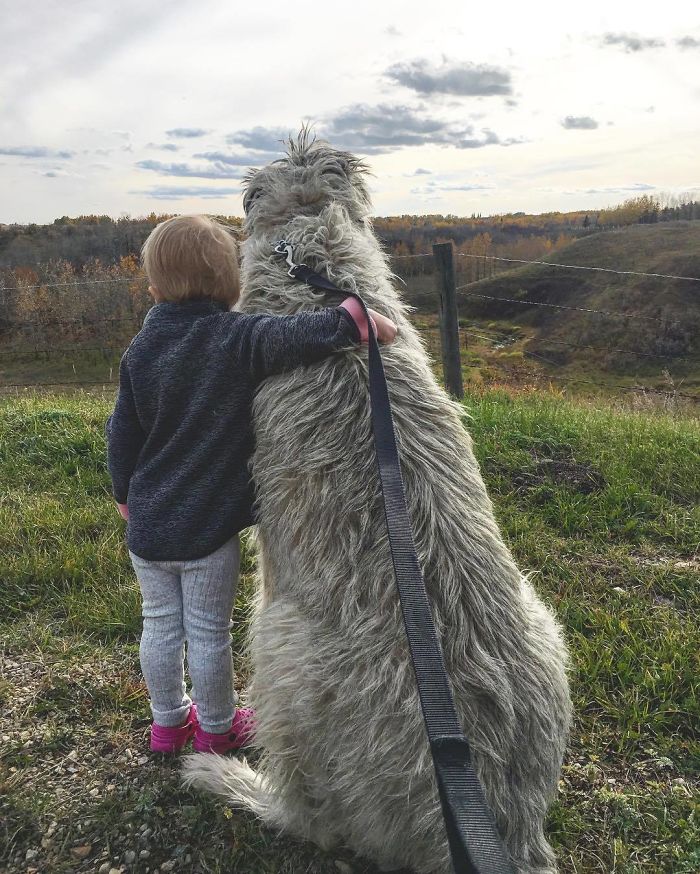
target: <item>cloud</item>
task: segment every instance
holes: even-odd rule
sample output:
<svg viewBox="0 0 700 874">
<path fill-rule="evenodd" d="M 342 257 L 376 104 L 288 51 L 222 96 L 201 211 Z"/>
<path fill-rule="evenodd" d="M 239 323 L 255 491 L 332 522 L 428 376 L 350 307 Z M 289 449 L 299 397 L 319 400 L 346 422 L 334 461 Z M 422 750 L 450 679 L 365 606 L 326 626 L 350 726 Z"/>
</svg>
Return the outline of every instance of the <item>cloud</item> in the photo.
<svg viewBox="0 0 700 874">
<path fill-rule="evenodd" d="M 47 170 L 41 171 L 37 170 L 35 172 L 47 177 L 49 179 L 84 179 L 85 177 L 80 173 L 72 173 L 67 170 L 64 170 L 60 167 L 51 167 Z"/>
<path fill-rule="evenodd" d="M 170 151 L 172 152 L 180 150 L 180 146 L 174 143 L 156 143 L 150 142 L 146 144 L 146 149 L 147 148 L 165 151 Z"/>
<path fill-rule="evenodd" d="M 36 174 L 48 178 L 63 178 L 84 179 L 85 177 L 79 173 L 73 172 L 62 167 L 49 165 L 41 169 L 37 169 L 33 171 Z"/>
<path fill-rule="evenodd" d="M 434 195 L 438 192 L 457 192 L 486 191 L 495 189 L 495 185 L 475 183 L 450 184 L 428 181 L 425 186 L 411 189 L 410 193 L 416 195 Z"/>
<path fill-rule="evenodd" d="M 0 146 L 0 155 L 15 156 L 29 158 L 54 158 L 67 159 L 71 158 L 75 155 L 75 151 L 61 150 L 55 150 L 40 146 L 32 146 L 4 147 Z"/>
<path fill-rule="evenodd" d="M 275 152 L 266 154 L 248 152 L 243 154 L 235 155 L 217 151 L 194 154 L 193 158 L 198 158 L 227 165 L 246 167 L 263 162 L 279 157 L 279 153 Z"/>
<path fill-rule="evenodd" d="M 223 188 L 192 186 L 175 186 L 171 187 L 163 186 L 156 186 L 149 189 L 132 191 L 129 193 L 139 195 L 143 195 L 157 199 L 172 200 L 195 197 L 209 199 L 222 199 L 231 196 L 239 196 L 241 192 L 239 188 Z"/>
<path fill-rule="evenodd" d="M 682 49 L 693 49 L 700 48 L 700 39 L 695 38 L 690 36 L 684 36 L 686 37 L 679 38 L 675 40 L 676 45 Z"/>
<path fill-rule="evenodd" d="M 596 120 L 589 116 L 566 116 L 561 122 L 562 127 L 571 130 L 590 130 L 598 128 L 599 124 Z"/>
<path fill-rule="evenodd" d="M 512 140 L 502 142 L 491 130 L 483 130 L 477 136 L 472 125 L 458 127 L 446 121 L 418 112 L 407 106 L 382 104 L 377 106 L 357 104 L 342 110 L 323 125 L 323 135 L 332 142 L 348 149 L 357 150 L 365 154 L 379 154 L 389 152 L 402 147 L 428 145 L 449 145 L 461 149 L 470 149 L 499 144 L 513 144 Z"/>
<path fill-rule="evenodd" d="M 200 128 L 176 128 L 165 131 L 167 136 L 175 138 L 195 138 L 203 136 L 209 132 L 208 130 Z"/>
<path fill-rule="evenodd" d="M 412 61 L 394 64 L 384 72 L 384 76 L 422 95 L 443 94 L 462 96 L 483 96 L 510 95 L 512 91 L 511 76 L 510 72 L 502 68 L 483 64 L 445 62 L 439 67 L 432 65 L 428 60 L 419 59 Z"/>
<path fill-rule="evenodd" d="M 539 175 L 557 175 L 561 173 L 570 173 L 598 169 L 601 165 L 602 161 L 594 161 L 558 160 L 533 165 L 533 172 Z M 555 189 L 547 189 L 552 191 Z"/>
<path fill-rule="evenodd" d="M 657 186 L 644 183 L 635 183 L 628 186 L 616 186 L 597 188 L 580 189 L 573 191 L 563 192 L 568 195 L 583 195 L 616 194 L 624 194 L 645 192 L 649 191 L 656 190 Z"/>
<path fill-rule="evenodd" d="M 394 37 L 398 37 L 402 35 L 400 30 L 394 25 L 390 25 L 385 28 L 383 32 L 387 35 Z"/>
<path fill-rule="evenodd" d="M 627 33 L 615 33 L 607 32 L 602 38 L 601 43 L 605 46 L 615 46 L 622 47 L 627 53 L 634 53 L 645 50 L 662 47 L 665 45 L 665 41 L 655 38 L 643 38 Z"/>
<path fill-rule="evenodd" d="M 423 168 L 420 167 L 415 170 L 413 174 L 408 174 L 413 176 L 430 175 L 433 173 L 430 170 Z"/>
<path fill-rule="evenodd" d="M 99 3 L 71 5 L 70 27 L 65 27 L 68 4 L 51 1 L 29 7 L 24 4 L 3 4 L 2 13 L 3 42 L 2 47 L 3 73 L 3 120 L 13 117 L 20 120 L 33 100 L 46 111 L 53 100 L 53 91 L 64 83 L 79 80 L 92 82 L 97 91 L 101 91 L 104 79 L 98 79 L 112 63 L 120 61 L 134 44 L 140 47 L 145 35 L 152 40 L 159 40 L 159 31 L 170 26 L 180 7 L 186 7 L 184 0 L 172 0 L 167 7 L 167 15 L 163 15 L 163 4 L 145 0 L 126 0 L 120 3 Z M 120 78 L 123 85 L 131 71 L 123 66 Z M 31 60 L 27 62 L 28 46 L 31 46 Z M 127 83 L 122 93 L 127 92 L 131 86 Z"/>
<path fill-rule="evenodd" d="M 461 185 L 440 185 L 436 186 L 437 189 L 443 191 L 474 191 L 493 190 L 496 186 L 481 184 L 463 184 Z"/>
<path fill-rule="evenodd" d="M 227 136 L 225 141 L 229 144 L 239 144 L 247 148 L 267 152 L 272 152 L 278 155 L 284 151 L 284 141 L 290 138 L 291 134 L 290 130 L 278 127 L 268 128 L 261 126 L 256 126 L 249 130 L 238 131 Z"/>
<path fill-rule="evenodd" d="M 222 164 L 218 162 L 212 162 L 209 166 L 199 167 L 184 163 L 166 163 L 150 160 L 137 161 L 135 166 L 141 169 L 157 172 L 163 175 L 182 177 L 190 177 L 216 179 L 241 179 L 244 175 L 243 170 Z"/>
<path fill-rule="evenodd" d="M 491 130 L 484 128 L 477 131 L 472 124 L 459 125 L 427 114 L 425 107 L 414 108 L 397 104 L 382 104 L 378 105 L 356 104 L 344 108 L 318 122 L 314 130 L 320 138 L 327 140 L 334 146 L 368 155 L 388 153 L 405 147 L 429 145 L 452 146 L 459 149 L 474 149 L 492 145 L 510 146 L 524 141 L 517 138 L 502 139 Z M 264 154 L 250 154 L 246 156 L 227 156 L 217 152 L 203 153 L 197 156 L 241 165 L 270 160 L 280 154 L 279 139 L 290 136 L 280 128 L 257 127 L 229 134 L 227 142 L 239 144 L 258 151 L 267 150 Z"/>
</svg>

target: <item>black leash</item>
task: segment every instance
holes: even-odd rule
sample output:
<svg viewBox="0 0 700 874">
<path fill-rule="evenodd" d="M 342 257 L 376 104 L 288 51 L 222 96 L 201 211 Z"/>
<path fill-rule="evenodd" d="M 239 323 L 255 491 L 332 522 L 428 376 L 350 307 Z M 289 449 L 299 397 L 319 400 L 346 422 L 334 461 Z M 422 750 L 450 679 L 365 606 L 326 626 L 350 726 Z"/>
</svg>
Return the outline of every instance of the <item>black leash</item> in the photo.
<svg viewBox="0 0 700 874">
<path fill-rule="evenodd" d="M 470 748 L 459 723 L 416 552 L 407 507 L 385 374 L 377 340 L 371 328 L 369 334 L 369 384 L 373 432 L 390 546 L 406 632 L 437 780 L 452 861 L 455 874 L 514 874 L 472 763 Z M 288 275 L 317 289 L 355 298 L 360 304 L 369 322 L 367 308 L 360 295 L 340 289 L 329 280 L 305 266 L 293 262 L 293 247 L 284 240 L 275 245 L 275 253 L 285 256 L 289 266 Z"/>
</svg>

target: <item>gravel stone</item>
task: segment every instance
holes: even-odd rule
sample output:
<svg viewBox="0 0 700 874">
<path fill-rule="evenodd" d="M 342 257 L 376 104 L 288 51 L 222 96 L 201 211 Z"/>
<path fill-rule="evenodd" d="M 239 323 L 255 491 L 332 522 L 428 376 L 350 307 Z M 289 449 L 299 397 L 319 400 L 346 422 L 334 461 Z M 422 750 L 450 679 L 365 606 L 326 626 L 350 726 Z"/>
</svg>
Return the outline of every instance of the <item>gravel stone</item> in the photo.
<svg viewBox="0 0 700 874">
<path fill-rule="evenodd" d="M 71 848 L 71 854 L 76 858 L 81 860 L 87 858 L 90 854 L 92 850 L 92 846 L 89 844 Z"/>
</svg>

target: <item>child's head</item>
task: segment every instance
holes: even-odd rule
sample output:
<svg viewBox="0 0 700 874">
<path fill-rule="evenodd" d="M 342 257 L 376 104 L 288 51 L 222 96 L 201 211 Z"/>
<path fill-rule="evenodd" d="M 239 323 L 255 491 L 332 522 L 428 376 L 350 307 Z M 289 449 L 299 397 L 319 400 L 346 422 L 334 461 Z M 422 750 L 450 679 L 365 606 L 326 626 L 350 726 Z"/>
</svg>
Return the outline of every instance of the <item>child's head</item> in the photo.
<svg viewBox="0 0 700 874">
<path fill-rule="evenodd" d="M 237 245 L 230 231 L 222 224 L 206 216 L 196 215 L 184 215 L 171 218 L 157 225 L 142 246 L 142 262 L 155 297 L 159 300 L 177 302 L 193 299 L 209 298 L 231 306 L 239 299 L 239 278 Z"/>
</svg>

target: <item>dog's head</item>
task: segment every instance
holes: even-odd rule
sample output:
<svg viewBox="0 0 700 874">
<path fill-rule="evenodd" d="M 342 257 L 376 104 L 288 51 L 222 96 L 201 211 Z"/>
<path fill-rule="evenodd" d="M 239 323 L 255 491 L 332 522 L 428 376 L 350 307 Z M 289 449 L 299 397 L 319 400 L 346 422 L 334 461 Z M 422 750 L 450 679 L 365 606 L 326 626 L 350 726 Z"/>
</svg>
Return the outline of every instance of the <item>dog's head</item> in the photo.
<svg viewBox="0 0 700 874">
<path fill-rule="evenodd" d="M 260 169 L 253 170 L 246 176 L 243 205 L 246 216 L 245 229 L 249 235 L 268 234 L 284 225 L 293 218 L 301 216 L 318 216 L 329 203 L 341 204 L 353 221 L 364 223 L 369 217 L 370 199 L 365 180 L 369 170 L 365 163 L 350 153 L 335 149 L 326 143 L 316 139 L 304 127 L 297 137 L 287 142 L 287 155 Z"/>
<path fill-rule="evenodd" d="M 388 262 L 372 229 L 370 218 L 371 203 L 366 181 L 370 169 L 355 156 L 311 137 L 305 128 L 297 137 L 288 142 L 286 156 L 250 173 L 246 180 L 244 199 L 246 239 L 243 244 L 242 277 L 243 293 L 239 307 L 248 311 L 288 314 L 329 304 L 329 296 L 289 277 L 284 259 L 274 252 L 274 242 L 284 238 L 293 245 L 296 263 L 303 263 L 331 279 L 342 288 L 361 292 L 368 304 L 398 321 L 402 319 L 399 300 L 392 286 Z"/>
</svg>

